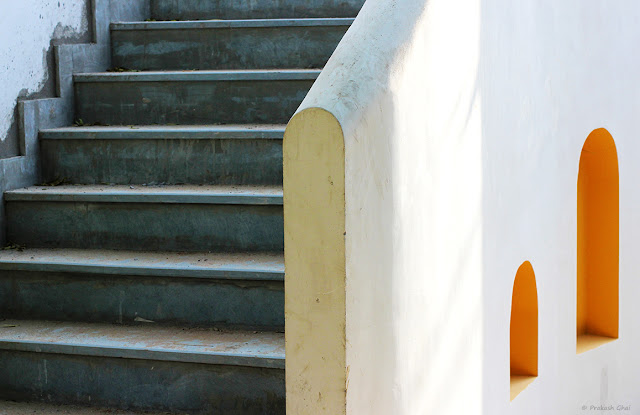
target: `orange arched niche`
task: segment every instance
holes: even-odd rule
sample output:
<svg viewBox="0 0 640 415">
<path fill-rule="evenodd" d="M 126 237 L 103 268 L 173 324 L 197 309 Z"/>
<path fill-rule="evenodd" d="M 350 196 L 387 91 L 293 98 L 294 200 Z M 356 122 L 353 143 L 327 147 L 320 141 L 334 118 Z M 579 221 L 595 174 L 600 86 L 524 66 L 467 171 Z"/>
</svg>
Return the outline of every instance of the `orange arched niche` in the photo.
<svg viewBox="0 0 640 415">
<path fill-rule="evenodd" d="M 534 271 L 530 262 L 526 261 L 518 268 L 513 287 L 510 327 L 510 379 L 511 401 L 538 376 L 538 305 L 536 281 Z"/>
<path fill-rule="evenodd" d="M 619 178 L 617 152 L 614 140 L 605 128 L 593 130 L 586 140 L 581 152 L 577 188 L 577 323 L 576 328 L 578 353 L 586 351 L 618 337 L 619 289 Z"/>
</svg>

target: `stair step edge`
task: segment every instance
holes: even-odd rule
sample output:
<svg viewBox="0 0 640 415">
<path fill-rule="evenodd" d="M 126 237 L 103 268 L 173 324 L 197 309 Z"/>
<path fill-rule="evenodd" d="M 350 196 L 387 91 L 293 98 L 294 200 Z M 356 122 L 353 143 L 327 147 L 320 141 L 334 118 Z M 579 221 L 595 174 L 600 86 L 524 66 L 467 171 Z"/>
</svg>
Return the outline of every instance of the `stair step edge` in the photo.
<svg viewBox="0 0 640 415">
<path fill-rule="evenodd" d="M 255 125 L 237 126 L 101 126 L 79 127 L 68 127 L 40 130 L 40 139 L 51 140 L 80 139 L 106 139 L 110 140 L 125 139 L 159 139 L 193 140 L 202 139 L 271 139 L 282 140 L 286 125 L 271 125 L 267 126 Z"/>
<path fill-rule="evenodd" d="M 92 415 L 168 415 L 169 413 L 165 411 L 160 412 L 144 411 L 122 410 L 102 408 L 74 406 L 37 402 L 24 402 L 0 401 L 0 415 Z"/>
<path fill-rule="evenodd" d="M 283 197 L 281 189 L 271 188 L 247 190 L 243 190 L 239 187 L 231 191 L 224 187 L 208 188 L 204 186 L 193 186 L 188 189 L 179 185 L 158 187 L 137 185 L 133 186 L 120 185 L 110 186 L 91 186 L 75 185 L 73 186 L 36 186 L 24 189 L 18 189 L 5 192 L 5 201 L 10 202 L 16 201 L 25 202 L 68 202 L 123 203 L 151 203 L 174 204 L 216 204 L 239 205 L 283 205 Z"/>
<path fill-rule="evenodd" d="M 120 326 L 96 323 L 67 323 L 36 321 L 5 320 L 0 325 L 0 350 L 9 351 L 130 359 L 184 363 L 237 366 L 276 369 L 284 369 L 284 335 L 280 333 L 260 332 L 238 332 L 195 329 L 183 329 L 176 327 L 156 326 L 152 322 L 142 326 Z"/>
<path fill-rule="evenodd" d="M 196 82 L 219 81 L 223 82 L 232 81 L 296 81 L 315 80 L 319 75 L 322 70 L 316 69 L 288 69 L 284 70 L 242 70 L 168 71 L 124 72 L 80 73 L 74 75 L 74 80 L 77 83 L 108 82 Z"/>
<path fill-rule="evenodd" d="M 47 250 L 41 249 L 26 249 L 22 252 L 12 251 L 0 251 L 0 270 L 7 271 L 51 272 L 136 276 L 140 276 L 224 280 L 253 281 L 276 281 L 280 282 L 284 280 L 284 262 L 282 256 L 247 254 L 225 255 L 203 253 L 199 255 L 170 252 L 162 253 L 119 252 L 115 251 L 108 252 L 56 249 Z"/>
<path fill-rule="evenodd" d="M 173 30 L 206 29 L 247 28 L 268 28 L 272 27 L 276 28 L 289 27 L 314 27 L 321 26 L 325 27 L 346 26 L 350 26 L 355 19 L 351 18 L 292 18 L 288 19 L 240 19 L 232 20 L 166 21 L 140 22 L 117 22 L 111 23 L 111 30 L 121 31 L 130 30 Z"/>
</svg>

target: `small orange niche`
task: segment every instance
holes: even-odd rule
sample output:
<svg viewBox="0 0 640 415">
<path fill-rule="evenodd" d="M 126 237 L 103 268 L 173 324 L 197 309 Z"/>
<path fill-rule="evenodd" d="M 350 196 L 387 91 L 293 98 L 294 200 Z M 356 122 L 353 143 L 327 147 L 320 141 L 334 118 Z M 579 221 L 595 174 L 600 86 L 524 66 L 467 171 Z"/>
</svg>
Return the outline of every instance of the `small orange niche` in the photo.
<svg viewBox="0 0 640 415">
<path fill-rule="evenodd" d="M 510 394 L 512 400 L 532 382 L 538 376 L 538 312 L 537 289 L 534 271 L 530 262 L 526 261 L 519 268 L 516 274 L 513 289 L 511 310 L 510 333 Z"/>
<path fill-rule="evenodd" d="M 614 140 L 605 128 L 593 130 L 586 140 L 581 153 L 577 187 L 577 322 L 576 326 L 577 342 L 576 353 L 581 353 L 618 338 L 619 300 L 619 178 L 617 152 Z"/>
</svg>

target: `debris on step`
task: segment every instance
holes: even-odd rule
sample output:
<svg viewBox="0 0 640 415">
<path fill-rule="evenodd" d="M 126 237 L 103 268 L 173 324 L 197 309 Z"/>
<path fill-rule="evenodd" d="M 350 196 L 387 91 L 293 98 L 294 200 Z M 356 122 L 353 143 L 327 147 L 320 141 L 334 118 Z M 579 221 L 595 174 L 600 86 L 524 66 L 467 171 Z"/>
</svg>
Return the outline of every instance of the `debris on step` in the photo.
<svg viewBox="0 0 640 415">
<path fill-rule="evenodd" d="M 40 184 L 39 185 L 39 186 L 43 186 L 52 187 L 64 185 L 70 183 L 69 179 L 67 177 L 63 177 L 61 178 L 57 178 L 50 182 L 44 182 Z"/>
<path fill-rule="evenodd" d="M 140 70 L 135 69 L 131 69 L 123 67 L 114 67 L 106 70 L 108 71 L 106 72 L 140 72 Z"/>
<path fill-rule="evenodd" d="M 15 250 L 19 252 L 21 252 L 25 250 L 26 248 L 26 246 L 9 242 L 1 249 L 6 250 Z"/>
</svg>

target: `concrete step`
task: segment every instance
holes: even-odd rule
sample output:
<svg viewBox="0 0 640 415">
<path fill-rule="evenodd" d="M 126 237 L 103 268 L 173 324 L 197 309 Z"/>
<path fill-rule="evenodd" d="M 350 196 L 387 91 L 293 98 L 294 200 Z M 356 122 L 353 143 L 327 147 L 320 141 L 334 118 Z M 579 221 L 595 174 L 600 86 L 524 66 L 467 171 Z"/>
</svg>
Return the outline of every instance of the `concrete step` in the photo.
<svg viewBox="0 0 640 415">
<path fill-rule="evenodd" d="M 116 323 L 132 324 L 141 319 L 176 325 L 278 330 L 284 328 L 284 262 L 282 254 L 230 254 L 151 252 L 27 248 L 23 250 L 0 250 L 0 316 L 13 318 Z"/>
<path fill-rule="evenodd" d="M 156 183 L 177 184 L 181 183 L 235 185 L 282 185 L 282 142 L 285 125 L 246 125 L 214 126 L 152 126 L 130 127 L 73 127 L 40 131 L 43 176 L 46 183 L 60 180 L 76 184 L 131 184 Z"/>
<path fill-rule="evenodd" d="M 286 124 L 300 104 L 321 70 L 268 70 L 129 72 L 78 74 L 74 75 L 76 100 L 76 118 L 87 124 L 129 125 L 170 124 L 228 124 L 267 123 Z"/>
<path fill-rule="evenodd" d="M 190 20 L 213 19 L 226 19 L 299 18 L 322 17 L 355 17 L 364 3 L 364 0 L 151 0 L 151 15 L 154 20 Z"/>
<path fill-rule="evenodd" d="M 319 19 L 265 19 L 214 21 L 116 23 L 111 25 L 113 65 L 118 67 L 143 70 L 248 69 L 307 68 L 323 68 L 352 22 L 353 18 Z"/>
<path fill-rule="evenodd" d="M 107 408 L 95 408 L 83 406 L 74 406 L 58 404 L 30 402 L 0 401 L 0 415 L 170 415 L 170 413 L 165 411 L 158 412 L 121 410 L 115 410 Z"/>
<path fill-rule="evenodd" d="M 129 327 L 105 324 L 71 323 L 19 320 L 5 320 L 0 323 L 0 399 L 88 405 L 129 410 L 161 410 L 202 414 L 222 413 L 227 414 L 284 414 L 285 387 L 284 382 L 284 334 L 264 332 L 218 331 L 210 329 L 185 329 L 152 325 Z"/>
<path fill-rule="evenodd" d="M 283 247 L 282 189 L 277 187 L 257 187 L 197 186 L 184 185 L 176 186 L 39 186 L 6 192 L 7 240 L 27 247 L 56 248 L 113 249 L 148 251 L 281 252 Z"/>
</svg>

